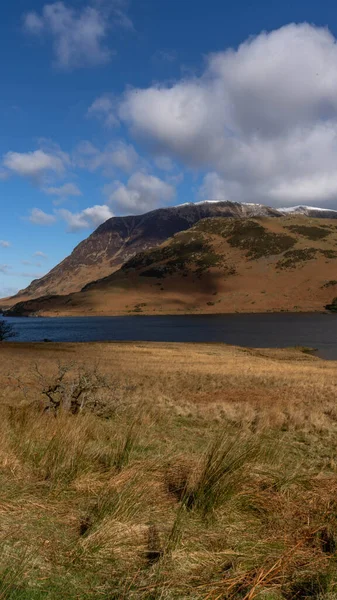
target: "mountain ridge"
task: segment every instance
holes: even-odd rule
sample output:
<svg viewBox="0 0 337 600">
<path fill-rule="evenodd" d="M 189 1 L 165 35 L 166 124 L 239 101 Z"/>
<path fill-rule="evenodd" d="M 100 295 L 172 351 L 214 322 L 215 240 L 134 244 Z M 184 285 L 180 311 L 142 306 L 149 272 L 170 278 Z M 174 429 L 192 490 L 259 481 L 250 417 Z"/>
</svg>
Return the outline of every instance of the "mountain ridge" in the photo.
<svg viewBox="0 0 337 600">
<path fill-rule="evenodd" d="M 113 217 L 102 224 L 90 235 L 74 248 L 73 252 L 41 278 L 32 281 L 30 285 L 10 298 L 1 301 L 3 308 L 24 300 L 32 299 L 47 295 L 65 295 L 79 291 L 93 281 L 107 277 L 117 270 L 126 262 L 138 253 L 159 245 L 176 233 L 188 229 L 204 218 L 217 217 L 227 218 L 278 217 L 300 214 L 320 218 L 337 218 L 337 211 L 301 205 L 294 207 L 278 209 L 261 204 L 211 200 L 194 203 L 186 203 L 172 207 L 160 208 L 141 215 L 133 215 L 122 217 Z"/>
<path fill-rule="evenodd" d="M 207 218 L 199 220 L 193 227 L 177 233 L 159 246 L 139 252 L 123 264 L 120 269 L 105 277 L 92 282 L 83 287 L 82 291 L 62 296 L 51 295 L 17 303 L 7 314 L 11 315 L 74 316 L 124 315 L 141 313 L 148 314 L 214 314 L 235 312 L 322 311 L 337 293 L 337 219 L 314 219 L 303 215 L 277 217 L 236 218 Z"/>
<path fill-rule="evenodd" d="M 77 245 L 73 252 L 44 276 L 31 282 L 28 287 L 20 291 L 7 302 L 12 303 L 24 297 L 29 298 L 35 298 L 45 295 L 66 294 L 78 291 L 85 285 L 94 280 L 107 276 L 116 270 L 125 262 L 140 251 L 159 245 L 177 232 L 185 230 L 203 218 L 217 216 L 245 218 L 252 215 L 279 216 L 275 209 L 258 205 L 247 207 L 238 203 L 215 201 L 210 203 L 206 201 L 198 204 L 193 203 L 164 208 L 160 208 L 141 215 L 133 215 L 122 217 L 113 217 L 102 224 L 87 238 Z"/>
</svg>

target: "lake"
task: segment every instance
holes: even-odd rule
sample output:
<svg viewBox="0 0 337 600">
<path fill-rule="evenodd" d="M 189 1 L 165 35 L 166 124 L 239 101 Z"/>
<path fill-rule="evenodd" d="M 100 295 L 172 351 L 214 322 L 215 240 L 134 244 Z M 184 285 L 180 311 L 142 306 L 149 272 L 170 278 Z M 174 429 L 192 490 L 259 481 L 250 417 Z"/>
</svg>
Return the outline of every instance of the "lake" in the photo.
<svg viewBox="0 0 337 600">
<path fill-rule="evenodd" d="M 337 360 L 337 315 L 309 313 L 304 314 L 278 313 L 262 314 L 147 316 L 105 317 L 31 318 L 5 318 L 13 324 L 18 333 L 17 341 L 34 342 L 46 339 L 57 342 L 122 341 L 201 342 L 217 342 L 250 347 L 276 347 L 305 346 L 318 349 L 320 357 Z"/>
</svg>

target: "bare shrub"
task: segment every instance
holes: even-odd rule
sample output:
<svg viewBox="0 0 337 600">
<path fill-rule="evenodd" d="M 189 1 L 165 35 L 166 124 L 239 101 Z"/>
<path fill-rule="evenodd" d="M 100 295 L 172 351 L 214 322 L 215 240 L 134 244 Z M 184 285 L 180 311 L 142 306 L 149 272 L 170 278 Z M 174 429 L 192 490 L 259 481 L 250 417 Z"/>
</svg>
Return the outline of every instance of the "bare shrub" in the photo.
<svg viewBox="0 0 337 600">
<path fill-rule="evenodd" d="M 56 413 L 61 410 L 68 412 L 75 415 L 81 412 L 90 405 L 92 409 L 96 409 L 98 401 L 97 394 L 100 390 L 108 388 L 108 383 L 106 377 L 99 372 L 97 365 L 90 369 L 82 364 L 75 369 L 73 364 L 60 364 L 59 362 L 57 372 L 53 375 L 48 377 L 42 372 L 36 363 L 34 372 L 40 386 L 41 393 L 45 400 L 44 411 Z"/>
<path fill-rule="evenodd" d="M 13 325 L 7 321 L 6 322 L 4 319 L 0 320 L 0 342 L 6 341 L 13 338 L 17 337 L 18 334 Z"/>
</svg>

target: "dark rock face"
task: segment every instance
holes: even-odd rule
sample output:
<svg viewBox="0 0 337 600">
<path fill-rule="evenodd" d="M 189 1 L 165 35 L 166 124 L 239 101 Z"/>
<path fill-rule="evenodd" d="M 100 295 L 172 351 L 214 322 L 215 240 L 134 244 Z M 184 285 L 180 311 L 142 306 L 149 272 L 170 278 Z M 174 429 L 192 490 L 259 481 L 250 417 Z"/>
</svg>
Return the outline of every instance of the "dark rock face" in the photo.
<svg viewBox="0 0 337 600">
<path fill-rule="evenodd" d="M 23 295 L 33 298 L 42 296 L 58 294 L 65 295 L 79 290 L 92 281 L 108 276 L 116 270 L 123 264 L 138 253 L 159 245 L 168 238 L 181 231 L 188 229 L 202 219 L 210 217 L 229 217 L 242 218 L 258 216 L 281 216 L 277 210 L 260 205 L 253 205 L 228 202 L 204 202 L 195 204 L 188 204 L 155 210 L 143 215 L 120 217 L 114 217 L 108 220 L 96 229 L 92 234 L 75 248 L 72 254 L 55 267 L 46 275 L 40 279 L 33 281 L 25 290 L 21 290 L 15 297 L 18 301 Z"/>
</svg>

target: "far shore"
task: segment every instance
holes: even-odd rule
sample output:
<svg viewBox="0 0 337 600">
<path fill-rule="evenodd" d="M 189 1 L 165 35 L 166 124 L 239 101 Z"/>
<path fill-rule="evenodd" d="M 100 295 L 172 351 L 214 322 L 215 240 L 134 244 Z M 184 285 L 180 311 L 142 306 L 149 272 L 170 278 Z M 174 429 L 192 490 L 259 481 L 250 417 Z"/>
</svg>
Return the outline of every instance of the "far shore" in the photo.
<svg viewBox="0 0 337 600">
<path fill-rule="evenodd" d="M 151 311 L 139 311 L 109 312 L 85 313 L 77 312 L 75 313 L 67 311 L 57 312 L 42 311 L 38 314 L 7 314 L 8 309 L 0 310 L 0 316 L 8 317 L 36 319 L 49 318 L 102 318 L 125 317 L 140 317 L 145 316 L 162 317 L 179 316 L 183 317 L 196 316 L 220 316 L 277 314 L 292 314 L 296 315 L 303 314 L 317 314 L 332 315 L 336 313 L 322 309 L 291 310 L 285 309 L 256 310 L 242 311 L 230 311 L 212 312 L 214 311 L 196 312 L 185 311 L 160 312 L 155 310 Z"/>
</svg>

